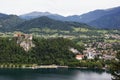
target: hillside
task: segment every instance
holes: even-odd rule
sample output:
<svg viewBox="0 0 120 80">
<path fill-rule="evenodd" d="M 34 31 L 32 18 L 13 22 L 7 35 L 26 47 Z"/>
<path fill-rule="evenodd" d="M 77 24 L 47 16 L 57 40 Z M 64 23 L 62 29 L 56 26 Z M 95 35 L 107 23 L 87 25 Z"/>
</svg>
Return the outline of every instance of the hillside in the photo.
<svg viewBox="0 0 120 80">
<path fill-rule="evenodd" d="M 36 11 L 22 15 L 20 15 L 21 18 L 29 20 L 30 19 L 37 18 L 43 16 L 53 15 L 51 13 L 47 12 L 39 12 Z"/>
<path fill-rule="evenodd" d="M 33 41 L 35 45 L 35 47 L 30 50 L 31 51 L 25 52 L 22 47 L 19 46 L 14 38 L 0 38 L 0 43 L 1 41 L 0 45 L 1 49 L 0 50 L 0 64 L 5 63 L 22 64 L 36 64 L 43 65 L 47 65 L 51 64 L 50 65 L 54 64 L 59 65 L 68 65 L 68 62 L 76 61 L 75 57 L 75 53 L 74 55 L 70 50 L 69 52 L 69 47 L 77 47 L 73 42 L 67 39 L 60 38 L 52 39 L 48 39 L 34 38 Z"/>
<path fill-rule="evenodd" d="M 0 18 L 8 15 L 6 14 L 0 13 Z"/>
<path fill-rule="evenodd" d="M 82 27 L 87 28 L 85 27 L 90 28 L 88 25 L 82 23 L 72 22 L 65 22 L 51 19 L 47 17 L 43 16 L 43 17 L 36 18 L 31 20 L 26 21 L 21 24 L 17 26 L 16 27 L 17 30 L 28 31 L 33 28 L 37 28 L 42 29 L 46 28 L 60 30 L 72 30 L 74 26 L 75 27 Z"/>
<path fill-rule="evenodd" d="M 107 15 L 106 15 L 95 20 L 88 23 L 89 25 L 98 27 L 99 28 L 113 29 L 120 29 L 120 11 L 118 12 L 113 14 Z"/>
<path fill-rule="evenodd" d="M 24 20 L 15 15 L 5 15 L 7 16 L 0 17 L 0 31 L 3 32 L 7 31 L 11 31 L 13 28 L 14 27 L 19 24 L 23 22 Z"/>
<path fill-rule="evenodd" d="M 48 17 L 52 19 L 58 20 L 62 20 L 63 21 L 64 20 L 64 16 L 58 15 L 59 14 L 55 14 L 48 12 L 39 12 L 36 11 L 32 12 L 25 14 L 19 16 L 20 18 L 28 20 L 41 17 L 44 16 Z"/>
<path fill-rule="evenodd" d="M 115 14 L 113 13 L 118 13 L 120 11 L 120 7 L 116 7 L 114 8 L 104 9 L 100 9 L 88 12 L 88 13 L 83 14 L 78 17 L 80 17 L 79 22 L 89 23 L 90 22 L 95 20 L 106 15 Z"/>
</svg>

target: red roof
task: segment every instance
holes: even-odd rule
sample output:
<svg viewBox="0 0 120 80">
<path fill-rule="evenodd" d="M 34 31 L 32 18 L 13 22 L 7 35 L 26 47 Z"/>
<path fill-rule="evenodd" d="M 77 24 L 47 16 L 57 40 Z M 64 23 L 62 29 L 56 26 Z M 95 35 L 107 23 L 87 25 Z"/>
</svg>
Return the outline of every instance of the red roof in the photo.
<svg viewBox="0 0 120 80">
<path fill-rule="evenodd" d="M 76 58 L 83 58 L 85 56 L 83 55 L 76 55 Z"/>
</svg>

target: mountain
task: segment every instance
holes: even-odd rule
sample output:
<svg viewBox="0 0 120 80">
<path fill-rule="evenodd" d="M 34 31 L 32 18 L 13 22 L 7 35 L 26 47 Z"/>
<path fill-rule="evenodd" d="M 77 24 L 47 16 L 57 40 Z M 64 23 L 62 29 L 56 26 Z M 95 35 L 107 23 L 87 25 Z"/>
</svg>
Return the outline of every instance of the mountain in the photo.
<svg viewBox="0 0 120 80">
<path fill-rule="evenodd" d="M 6 14 L 0 13 L 0 18 L 8 15 Z"/>
<path fill-rule="evenodd" d="M 6 15 L 2 17 L 0 17 L 0 31 L 4 31 L 2 32 L 6 31 L 9 31 L 13 29 L 13 27 L 14 27 L 23 22 L 24 20 L 15 15 Z"/>
<path fill-rule="evenodd" d="M 30 19 L 37 18 L 43 16 L 53 15 L 51 13 L 47 12 L 39 12 L 35 11 L 27 14 L 21 15 L 20 16 L 21 18 L 29 20 Z"/>
<path fill-rule="evenodd" d="M 33 27 L 34 28 L 41 28 L 48 27 L 52 29 L 69 30 L 70 30 L 70 27 L 71 29 L 74 23 L 74 26 L 81 26 L 81 22 L 93 26 L 100 28 L 113 29 L 120 29 L 120 25 L 119 23 L 120 21 L 119 16 L 120 18 L 119 12 L 120 14 L 120 7 L 115 7 L 117 8 L 113 8 L 102 10 L 97 10 L 93 11 L 80 15 L 74 15 L 65 17 L 57 14 L 53 14 L 48 12 L 33 12 L 26 14 L 18 16 L 14 15 L 9 15 L 1 13 L 0 14 L 0 31 L 9 31 L 15 28 L 16 29 L 20 30 L 22 29 L 26 29 L 30 28 L 29 29 Z M 72 22 L 72 26 L 71 24 Z M 84 25 L 83 23 L 82 25 Z M 77 23 L 78 22 L 80 23 Z"/>
<path fill-rule="evenodd" d="M 56 14 L 54 14 L 47 12 L 39 12 L 35 11 L 27 14 L 20 15 L 20 18 L 28 20 L 40 17 L 45 16 L 46 16 L 53 19 L 58 20 L 63 20 L 64 17 L 60 15 Z"/>
<path fill-rule="evenodd" d="M 66 21 L 79 22 L 86 23 L 92 26 L 94 26 L 100 28 L 115 29 L 119 28 L 119 19 L 114 17 L 119 17 L 120 7 L 114 7 L 116 8 L 105 9 L 101 10 L 103 9 L 100 10 L 100 9 L 92 11 L 89 12 L 81 15 L 74 15 L 65 17 L 57 14 L 53 14 L 48 12 L 33 12 L 26 14 L 20 16 L 20 18 L 27 19 L 32 19 L 44 16 L 48 17 L 55 20 Z M 112 21 L 112 18 L 114 18 L 114 22 L 111 22 L 111 24 L 107 24 L 110 23 L 107 21 Z M 108 18 L 107 20 L 105 19 Z M 112 25 L 113 24 L 115 25 Z"/>
<path fill-rule="evenodd" d="M 80 15 L 81 19 L 80 22 L 88 23 L 97 19 L 103 16 L 112 14 L 117 13 L 120 11 L 120 7 L 115 7 L 117 8 L 113 8 L 102 10 L 98 10 L 92 11 L 82 15 Z"/>
<path fill-rule="evenodd" d="M 100 9 L 92 11 L 89 12 L 81 15 L 75 15 L 66 17 L 67 19 L 67 21 L 72 21 L 79 22 L 88 23 L 97 19 L 103 16 L 111 14 L 118 13 L 120 11 L 120 7 L 116 7 L 114 8 L 106 9 L 102 10 L 102 8 L 100 11 Z"/>
<path fill-rule="evenodd" d="M 75 15 L 77 16 L 70 16 L 66 17 L 68 18 L 68 21 L 73 21 L 87 23 L 87 24 L 98 28 L 107 29 L 120 29 L 120 7 L 114 7 L 116 8 L 112 8 L 103 10 L 97 10 L 89 12 L 79 16 Z"/>
<path fill-rule="evenodd" d="M 73 27 L 84 27 L 91 28 L 87 25 L 82 23 L 72 22 L 65 22 L 52 19 L 45 16 L 37 18 L 30 20 L 26 21 L 21 24 L 17 26 L 16 25 L 16 29 L 24 31 L 27 31 L 33 28 L 41 28 L 39 29 L 47 28 L 51 29 L 64 30 L 72 30 Z"/>
<path fill-rule="evenodd" d="M 107 15 L 101 17 L 95 20 L 90 22 L 91 23 L 87 23 L 90 25 L 95 26 L 99 28 L 113 29 L 120 29 L 120 10 L 119 12 Z"/>
<path fill-rule="evenodd" d="M 120 7 L 114 7 L 116 8 L 112 8 L 103 10 L 101 9 L 102 10 L 97 10 L 91 11 L 87 13 L 80 15 L 74 15 L 65 17 L 57 14 L 53 14 L 48 12 L 33 12 L 26 14 L 20 15 L 21 18 L 26 19 L 30 19 L 37 18 L 42 16 L 46 16 L 53 19 L 57 20 L 66 21 L 70 21 L 79 22 L 88 23 L 97 19 L 103 16 L 111 14 L 116 13 L 120 11 Z"/>
</svg>

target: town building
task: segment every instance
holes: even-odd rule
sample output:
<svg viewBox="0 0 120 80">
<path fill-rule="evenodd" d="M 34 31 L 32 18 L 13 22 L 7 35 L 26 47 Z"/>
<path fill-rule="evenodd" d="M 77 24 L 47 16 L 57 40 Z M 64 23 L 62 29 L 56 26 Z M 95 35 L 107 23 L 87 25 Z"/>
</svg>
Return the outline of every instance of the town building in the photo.
<svg viewBox="0 0 120 80">
<path fill-rule="evenodd" d="M 84 57 L 84 55 L 78 54 L 80 55 L 76 55 L 76 59 L 78 60 L 82 60 Z"/>
</svg>

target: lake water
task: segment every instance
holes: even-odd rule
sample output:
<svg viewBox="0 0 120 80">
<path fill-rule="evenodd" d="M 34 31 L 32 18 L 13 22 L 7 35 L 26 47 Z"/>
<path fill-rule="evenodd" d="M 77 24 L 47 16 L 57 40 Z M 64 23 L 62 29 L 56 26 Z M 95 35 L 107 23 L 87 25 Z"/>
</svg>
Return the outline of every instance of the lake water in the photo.
<svg viewBox="0 0 120 80">
<path fill-rule="evenodd" d="M 111 80 L 111 75 L 108 73 L 104 71 L 98 70 L 89 70 L 87 69 L 88 70 L 83 69 L 85 70 L 81 69 L 33 69 L 35 70 L 29 69 L 0 69 L 0 80 Z"/>
</svg>

